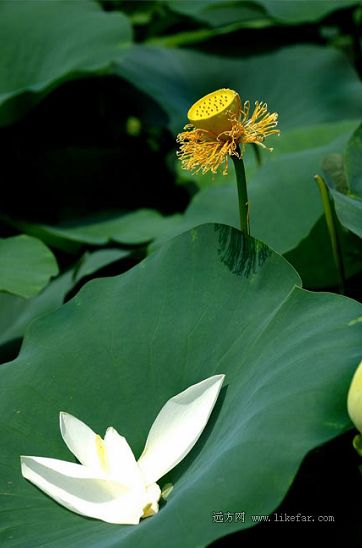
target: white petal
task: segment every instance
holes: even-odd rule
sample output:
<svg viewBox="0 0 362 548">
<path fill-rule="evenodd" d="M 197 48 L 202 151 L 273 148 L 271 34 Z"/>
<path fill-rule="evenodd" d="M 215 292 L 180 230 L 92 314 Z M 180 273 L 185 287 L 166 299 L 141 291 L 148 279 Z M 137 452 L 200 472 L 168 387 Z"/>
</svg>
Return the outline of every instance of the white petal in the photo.
<svg viewBox="0 0 362 548">
<path fill-rule="evenodd" d="M 75 417 L 67 413 L 61 412 L 59 417 L 60 421 L 60 428 L 63 439 L 70 450 L 83 465 L 96 469 L 102 470 L 99 459 L 99 455 L 97 451 L 96 440 L 97 436 L 95 432 L 84 423 Z"/>
<path fill-rule="evenodd" d="M 33 483 L 48 495 L 70 510 L 79 514 L 111 523 L 124 524 L 138 524 L 143 513 L 144 497 L 115 481 L 94 477 L 92 470 L 80 465 L 54 459 L 26 456 L 21 456 L 22 475 Z"/>
<path fill-rule="evenodd" d="M 146 484 L 155 482 L 180 462 L 192 448 L 200 436 L 208 420 L 216 401 L 224 379 L 224 375 L 215 375 L 197 384 L 193 385 L 184 391 L 170 399 L 164 406 L 156 418 L 150 430 L 144 450 L 138 462 L 139 466 L 143 472 Z"/>
<path fill-rule="evenodd" d="M 135 459 L 134 455 L 125 438 L 119 434 L 113 427 L 107 429 L 104 440 L 107 456 L 109 472 L 109 476 L 125 485 L 126 485 L 135 489 L 145 490 L 144 483 L 142 475 Z"/>
</svg>

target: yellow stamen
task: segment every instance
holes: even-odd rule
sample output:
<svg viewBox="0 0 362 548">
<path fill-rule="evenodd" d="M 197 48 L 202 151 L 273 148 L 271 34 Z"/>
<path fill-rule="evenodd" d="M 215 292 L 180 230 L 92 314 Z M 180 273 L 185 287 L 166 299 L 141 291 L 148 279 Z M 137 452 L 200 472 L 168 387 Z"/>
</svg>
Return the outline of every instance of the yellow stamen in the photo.
<svg viewBox="0 0 362 548">
<path fill-rule="evenodd" d="M 233 140 L 229 141 L 225 141 L 214 139 L 210 139 L 207 133 L 202 130 L 196 130 L 184 132 L 178 135 L 177 141 L 182 144 L 177 154 L 182 161 L 183 167 L 196 173 L 200 172 L 205 173 L 209 171 L 216 173 L 219 167 L 224 163 L 223 172 L 226 175 L 228 168 L 228 155 L 236 154 L 236 144 Z"/>
<path fill-rule="evenodd" d="M 102 438 L 98 435 L 96 435 L 96 439 L 95 440 L 97 453 L 101 467 L 105 473 L 109 471 L 109 466 L 107 454 L 104 442 Z"/>
<path fill-rule="evenodd" d="M 253 142 L 260 145 L 270 151 L 274 150 L 262 144 L 266 137 L 273 134 L 280 134 L 279 130 L 273 129 L 277 126 L 278 120 L 278 114 L 274 113 L 270 114 L 266 103 L 260 103 L 256 100 L 254 112 L 248 120 L 250 106 L 249 100 L 244 103 L 240 124 L 243 124 L 245 136 L 241 141 L 245 143 Z"/>
<path fill-rule="evenodd" d="M 148 503 L 143 509 L 143 513 L 141 517 L 144 518 L 150 517 L 156 513 L 153 509 L 152 507 L 152 503 Z"/>
</svg>

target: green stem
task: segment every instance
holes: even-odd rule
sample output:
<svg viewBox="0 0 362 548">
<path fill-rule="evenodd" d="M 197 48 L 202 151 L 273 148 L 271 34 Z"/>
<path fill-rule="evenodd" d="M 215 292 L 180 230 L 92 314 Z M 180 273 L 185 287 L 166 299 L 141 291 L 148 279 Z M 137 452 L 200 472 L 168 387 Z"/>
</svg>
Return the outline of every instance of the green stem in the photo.
<svg viewBox="0 0 362 548">
<path fill-rule="evenodd" d="M 231 157 L 234 163 L 237 183 L 238 195 L 239 210 L 240 218 L 240 225 L 241 231 L 248 235 L 250 234 L 249 223 L 249 209 L 247 189 L 245 173 L 244 164 L 241 155 L 239 146 L 236 151 L 238 154 L 238 156 L 233 155 Z"/>
<path fill-rule="evenodd" d="M 335 214 L 332 208 L 331 202 L 327 186 L 323 178 L 319 175 L 315 175 L 314 178 L 319 187 L 320 192 L 327 226 L 331 243 L 334 261 L 337 269 L 339 290 L 341 294 L 345 294 L 345 277 L 342 253 L 339 240 L 337 235 Z"/>
</svg>

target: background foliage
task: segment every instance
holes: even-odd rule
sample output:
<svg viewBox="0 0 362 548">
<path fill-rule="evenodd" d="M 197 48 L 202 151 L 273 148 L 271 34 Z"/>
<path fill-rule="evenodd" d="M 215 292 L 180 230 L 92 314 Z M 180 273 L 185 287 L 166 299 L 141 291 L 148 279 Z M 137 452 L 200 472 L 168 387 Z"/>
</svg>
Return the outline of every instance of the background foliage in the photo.
<svg viewBox="0 0 362 548">
<path fill-rule="evenodd" d="M 358 0 L 196 0 L 139 1 L 109 0 L 0 0 L 0 132 L 2 191 L 0 206 L 0 358 L 4 383 L 14 383 L 14 391 L 5 392 L 3 426 L 9 437 L 8 425 L 27 433 L 35 428 L 41 412 L 55 413 L 54 404 L 43 403 L 29 421 L 16 423 L 15 393 L 24 367 L 30 375 L 37 362 L 27 358 L 40 343 L 42 325 L 52 325 L 62 333 L 60 318 L 70 323 L 75 303 L 40 322 L 16 362 L 24 334 L 32 321 L 68 302 L 90 279 L 128 273 L 130 281 L 143 267 L 132 268 L 149 255 L 145 265 L 161 262 L 160 271 L 176 277 L 195 254 L 194 244 L 174 252 L 203 223 L 221 223 L 238 229 L 238 214 L 232 165 L 228 176 L 194 176 L 182 170 L 176 158 L 175 136 L 185 126 L 187 108 L 202 95 L 222 86 L 237 90 L 244 99 L 267 101 L 271 111 L 278 111 L 281 136 L 270 140 L 274 153 L 262 152 L 261 165 L 250 147 L 245 158 L 250 197 L 252 235 L 270 246 L 269 252 L 299 285 L 311 290 L 337 291 L 337 276 L 319 194 L 313 178 L 316 173 L 325 176 L 336 211 L 338 235 L 343 252 L 347 296 L 360 300 L 362 194 L 361 167 L 362 68 L 361 39 L 362 6 Z M 266 512 L 284 503 L 288 512 L 309 511 L 312 498 L 315 513 L 335 513 L 339 522 L 323 534 L 346 535 L 347 527 L 358 532 L 360 519 L 346 519 L 362 507 L 355 497 L 346 502 L 346 484 L 349 495 L 362 487 L 351 445 L 351 433 L 314 453 L 303 467 L 286 499 L 281 503 L 307 451 L 349 428 L 342 399 L 358 356 L 341 319 L 337 320 L 343 357 L 330 364 L 332 375 L 323 389 L 333 391 L 337 427 L 330 433 L 325 408 L 295 452 L 289 479 L 281 479 L 267 509 L 255 507 Z M 332 335 L 328 331 L 327 311 L 343 302 L 341 316 L 358 328 L 357 312 L 349 317 L 349 309 L 359 305 L 335 296 L 314 295 L 325 331 L 326 359 L 333 361 Z M 281 534 L 278 528 L 261 526 L 243 532 L 241 538 L 250 541 Z M 157 284 L 156 275 L 144 297 L 145 306 L 153 308 Z M 98 282 L 85 291 L 101 293 L 124 282 Z M 86 347 L 90 333 L 75 323 L 80 345 Z M 217 262 L 200 258 L 199 271 L 218 269 Z M 179 269 L 173 269 L 159 252 L 179 257 Z M 208 542 L 231 531 L 221 528 L 204 537 Z M 29 413 L 34 401 L 29 385 L 24 399 Z M 23 450 L 17 441 L 11 442 L 10 459 Z M 11 536 L 4 525 L 5 545 L 20 546 Z M 139 341 L 133 334 L 126 347 L 133 353 Z M 205 275 L 206 293 L 215 294 L 212 282 Z M 281 350 L 276 342 L 268 348 L 269 355 Z M 47 369 L 42 371 L 40 384 L 49 382 Z M 306 332 L 305 324 L 296 329 L 301 340 Z M 271 293 L 284 285 L 282 279 L 272 285 Z M 311 354 L 304 362 L 311 369 L 315 360 Z M 63 381 L 71 364 L 67 362 L 60 376 Z M 303 534 L 323 530 L 318 523 Z M 265 310 L 251 309 L 247 319 Z M 335 469 L 342 471 L 344 480 L 339 483 Z M 247 300 L 255 295 L 247 289 L 243 295 Z M 283 255 L 293 266 L 288 265 L 273 252 Z M 203 375 L 212 374 L 213 368 L 204 367 Z M 179 321 L 175 309 L 169 322 Z M 239 236 L 232 232 L 235 242 L 243 246 Z M 212 228 L 207 237 L 213 250 Z M 250 248 L 241 247 L 248 261 Z M 159 398 L 173 395 L 161 390 Z M 53 362 L 50 349 L 45 361 Z M 87 364 L 82 362 L 79 369 L 85 372 Z M 110 415 L 102 419 L 118 422 Z M 292 375 L 286 366 L 285 379 Z"/>
</svg>

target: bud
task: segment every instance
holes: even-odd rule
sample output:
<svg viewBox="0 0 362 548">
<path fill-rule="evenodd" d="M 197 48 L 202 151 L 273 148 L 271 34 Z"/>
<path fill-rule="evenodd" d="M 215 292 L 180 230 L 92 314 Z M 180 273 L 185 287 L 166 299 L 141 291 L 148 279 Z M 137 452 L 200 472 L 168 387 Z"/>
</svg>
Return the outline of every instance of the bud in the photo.
<svg viewBox="0 0 362 548">
<path fill-rule="evenodd" d="M 356 370 L 351 383 L 348 394 L 347 403 L 348 412 L 352 421 L 358 430 L 362 433 L 362 361 Z"/>
</svg>

